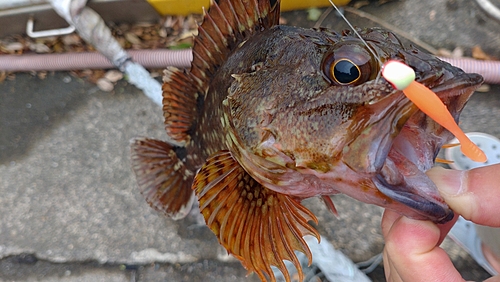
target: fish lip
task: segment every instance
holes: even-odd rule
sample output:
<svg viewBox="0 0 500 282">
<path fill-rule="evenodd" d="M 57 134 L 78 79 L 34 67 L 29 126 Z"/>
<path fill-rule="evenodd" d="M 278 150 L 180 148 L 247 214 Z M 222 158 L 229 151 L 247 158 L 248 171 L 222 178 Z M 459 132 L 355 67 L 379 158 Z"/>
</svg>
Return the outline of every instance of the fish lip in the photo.
<svg viewBox="0 0 500 282">
<path fill-rule="evenodd" d="M 475 73 L 465 73 L 463 72 L 457 76 L 455 75 L 451 78 L 446 80 L 439 84 L 433 87 L 429 87 L 441 98 L 447 98 L 461 95 L 461 93 L 456 93 L 460 91 L 456 91 L 450 92 L 449 89 L 460 90 L 467 90 L 470 88 L 474 88 L 469 95 L 470 96 L 476 88 L 484 82 L 484 78 L 480 75 Z M 448 93 L 453 95 L 448 96 Z"/>
<path fill-rule="evenodd" d="M 411 211 L 410 216 L 417 219 L 431 220 L 436 223 L 444 223 L 450 221 L 454 216 L 453 212 L 444 201 L 435 185 L 424 173 L 434 165 L 434 160 L 441 147 L 454 136 L 417 109 L 407 120 L 398 135 L 394 138 L 383 166 L 380 172 L 371 179 L 379 191 L 391 199 L 407 206 Z M 483 81 L 482 75 L 474 74 L 468 74 L 462 72 L 447 79 L 443 79 L 435 86 L 431 88 L 444 102 L 450 106 L 450 111 L 458 123 L 458 117 L 466 102 L 475 90 Z M 391 179 L 400 177 L 404 179 L 401 183 L 391 184 Z M 405 108 L 413 104 L 408 100 L 401 109 Z M 424 183 L 424 186 L 420 185 L 414 183 Z M 389 172 L 384 174 L 384 170 Z"/>
<path fill-rule="evenodd" d="M 392 185 L 388 184 L 386 180 L 381 175 L 377 175 L 373 180 L 376 187 L 380 192 L 392 199 L 409 207 L 415 213 L 410 216 L 417 219 L 430 220 L 436 223 L 443 224 L 453 219 L 454 215 L 453 211 L 446 205 L 443 200 L 437 199 L 416 193 L 413 193 L 411 190 L 407 191 L 402 191 Z"/>
<path fill-rule="evenodd" d="M 445 223 L 453 218 L 453 212 L 448 206 L 438 191 L 436 186 L 424 172 L 426 171 L 414 164 L 419 162 L 411 155 L 407 157 L 402 154 L 395 154 L 396 149 L 391 149 L 382 170 L 387 170 L 393 173 L 389 174 L 381 172 L 372 177 L 373 182 L 378 191 L 394 201 L 399 202 L 411 210 L 404 213 L 405 215 L 415 219 L 430 220 L 436 223 Z M 400 180 L 400 182 L 390 183 L 394 179 Z M 398 165 L 396 160 L 399 160 Z"/>
</svg>

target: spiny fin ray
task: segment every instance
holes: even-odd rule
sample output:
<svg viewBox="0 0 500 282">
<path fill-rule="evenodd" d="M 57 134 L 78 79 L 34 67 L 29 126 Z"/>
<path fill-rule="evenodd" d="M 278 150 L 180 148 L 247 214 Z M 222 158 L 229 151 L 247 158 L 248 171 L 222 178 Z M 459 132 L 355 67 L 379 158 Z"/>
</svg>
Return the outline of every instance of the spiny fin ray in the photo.
<svg viewBox="0 0 500 282">
<path fill-rule="evenodd" d="M 312 235 L 319 239 L 319 234 L 307 221 L 313 221 L 317 223 L 316 217 L 296 200 L 290 196 L 272 191 L 264 187 L 257 182 L 238 164 L 229 151 L 220 151 L 207 160 L 195 177 L 193 187 L 200 203 L 200 209 L 208 225 L 218 238 L 220 243 L 232 254 L 251 272 L 256 272 L 260 279 L 266 282 L 266 274 L 272 281 L 276 281 L 271 269 L 271 265 L 278 267 L 283 273 L 287 281 L 291 281 L 283 260 L 291 260 L 298 270 L 301 281 L 303 276 L 300 264 L 294 252 L 296 250 L 303 252 L 311 260 L 311 253 L 302 236 Z"/>
<path fill-rule="evenodd" d="M 186 71 L 178 69 L 174 67 L 168 67 L 165 71 L 163 89 L 163 108 L 165 129 L 169 138 L 169 142 L 178 146 L 182 146 L 191 140 L 188 133 L 193 124 L 196 117 L 196 94 L 197 90 L 195 80 L 189 77 Z"/>
<path fill-rule="evenodd" d="M 191 189 L 194 173 L 185 168 L 184 164 L 178 159 L 173 146 L 159 140 L 144 138 L 139 138 L 132 141 L 131 148 L 131 161 L 141 193 L 149 204 L 156 210 L 165 214 L 175 219 L 180 219 L 184 217 L 189 213 L 194 199 L 194 195 Z"/>
<path fill-rule="evenodd" d="M 217 70 L 227 59 L 232 50 L 258 30 L 266 29 L 278 24 L 279 16 L 279 0 L 272 8 L 269 1 L 260 1 L 252 3 L 258 7 L 255 11 L 248 6 L 248 0 L 237 0 L 233 1 L 223 1 L 219 6 L 216 2 L 212 2 L 209 11 L 205 14 L 203 22 L 198 28 L 198 36 L 194 39 L 193 54 L 193 60 L 189 72 L 170 67 L 165 71 L 163 90 L 163 109 L 165 121 L 165 126 L 170 143 L 180 146 L 185 146 L 191 139 L 189 133 L 194 126 L 197 115 L 197 98 L 206 94 L 211 81 Z M 179 101 L 186 101 L 181 105 Z"/>
<path fill-rule="evenodd" d="M 236 0 L 234 1 L 223 1 L 219 4 L 213 1 L 210 8 L 206 13 L 203 22 L 199 27 L 199 31 L 193 46 L 193 60 L 190 75 L 195 76 L 202 84 L 201 93 L 205 93 L 212 78 L 212 74 L 216 71 L 234 49 L 257 30 L 264 30 L 278 24 L 279 16 L 279 0 L 272 8 L 269 1 L 258 1 L 258 9 L 255 10 L 248 7 L 248 0 Z"/>
</svg>

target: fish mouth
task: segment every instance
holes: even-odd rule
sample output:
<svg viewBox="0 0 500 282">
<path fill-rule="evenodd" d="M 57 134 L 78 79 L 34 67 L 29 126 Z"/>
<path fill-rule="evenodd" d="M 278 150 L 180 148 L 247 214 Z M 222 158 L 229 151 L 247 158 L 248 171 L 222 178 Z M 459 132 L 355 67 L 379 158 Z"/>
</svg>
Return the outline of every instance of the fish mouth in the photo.
<svg viewBox="0 0 500 282">
<path fill-rule="evenodd" d="M 437 223 L 445 223 L 453 218 L 453 212 L 444 201 L 435 185 L 427 176 L 425 172 L 434 166 L 434 161 L 441 147 L 454 137 L 451 133 L 419 110 L 409 111 L 404 109 L 410 107 L 416 108 L 411 102 L 407 101 L 401 109 L 402 114 L 397 119 L 407 119 L 400 131 L 393 140 L 379 172 L 372 179 L 377 189 L 383 194 L 393 200 L 403 204 L 409 209 L 403 213 L 413 218 L 433 221 Z M 468 74 L 461 71 L 443 79 L 435 87 L 430 87 L 441 99 L 447 106 L 454 119 L 458 124 L 458 118 L 467 101 L 476 89 L 483 81 L 482 75 L 474 74 Z M 428 82 L 428 87 L 433 84 Z"/>
</svg>

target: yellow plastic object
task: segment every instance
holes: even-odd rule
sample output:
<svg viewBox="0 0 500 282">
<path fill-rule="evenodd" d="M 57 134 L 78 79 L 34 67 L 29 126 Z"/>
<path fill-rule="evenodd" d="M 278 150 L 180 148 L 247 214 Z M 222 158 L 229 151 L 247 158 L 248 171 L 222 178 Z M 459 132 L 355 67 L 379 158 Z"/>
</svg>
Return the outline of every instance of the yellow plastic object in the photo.
<svg viewBox="0 0 500 282">
<path fill-rule="evenodd" d="M 288 11 L 292 10 L 305 9 L 313 7 L 324 7 L 331 6 L 330 2 L 327 0 L 293 0 L 282 0 L 281 3 L 281 11 Z M 332 1 L 335 5 L 339 6 L 343 6 L 348 4 L 351 0 L 334 0 Z"/>
<path fill-rule="evenodd" d="M 194 13 L 202 14 L 202 7 L 208 8 L 211 0 L 146 0 L 162 15 L 186 15 Z M 331 5 L 328 0 L 281 0 L 281 10 L 286 11 L 298 9 L 306 9 L 312 7 L 325 7 Z M 340 6 L 348 4 L 351 0 L 332 0 L 336 5 Z"/>
</svg>

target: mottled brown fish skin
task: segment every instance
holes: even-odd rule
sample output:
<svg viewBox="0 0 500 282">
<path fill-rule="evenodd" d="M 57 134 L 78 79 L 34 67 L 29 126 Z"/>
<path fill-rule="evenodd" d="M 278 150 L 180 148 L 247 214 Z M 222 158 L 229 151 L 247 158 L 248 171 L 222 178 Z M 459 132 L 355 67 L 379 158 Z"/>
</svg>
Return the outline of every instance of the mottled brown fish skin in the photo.
<svg viewBox="0 0 500 282">
<path fill-rule="evenodd" d="M 141 192 L 152 207 L 178 220 L 189 213 L 195 194 L 207 224 L 224 247 L 262 280 L 276 281 L 271 266 L 279 267 L 287 281 L 292 280 L 282 260 L 290 260 L 298 270 L 300 281 L 304 277 L 294 250 L 304 252 L 311 262 L 312 256 L 302 236 L 313 235 L 319 239 L 319 234 L 308 222 L 317 222 L 316 217 L 300 203 L 303 198 L 322 196 L 330 210 L 336 212 L 329 196 L 341 192 L 361 201 L 392 209 L 406 216 L 441 223 L 449 221 L 454 215 L 424 172 L 433 166 L 439 148 L 452 137 L 449 132 L 426 116 L 400 92 L 380 77 L 381 63 L 390 60 L 400 60 L 416 70 L 416 80 L 433 89 L 446 105 L 456 120 L 472 93 L 482 82 L 480 75 L 468 74 L 412 47 L 406 49 L 391 32 L 376 28 L 358 30 L 370 47 L 348 31 L 338 33 L 324 29 L 308 29 L 278 25 L 279 1 L 274 5 L 268 0 L 221 0 L 212 4 L 195 38 L 192 67 L 187 71 L 169 67 L 165 72 L 163 91 L 163 106 L 167 142 L 146 138 L 135 139 L 132 144 L 132 164 Z"/>
<path fill-rule="evenodd" d="M 238 91 L 244 93 L 244 101 L 232 118 L 238 135 L 244 140 L 247 147 L 255 146 L 263 138 L 255 131 L 257 126 L 265 127 L 267 121 L 280 128 L 295 145 L 291 150 L 295 153 L 300 152 L 322 160 L 318 162 L 327 162 L 336 156 L 328 144 L 333 135 L 337 134 L 335 125 L 348 122 L 357 108 L 361 107 L 362 103 L 376 96 L 387 95 L 395 91 L 387 84 L 376 85 L 363 90 L 372 92 L 369 95 L 358 89 L 354 91 L 345 87 L 332 88 L 331 83 L 326 80 L 321 70 L 322 60 L 336 42 L 352 40 L 357 43 L 351 46 L 368 55 L 368 50 L 361 46 L 361 41 L 354 37 L 346 37 L 324 29 L 316 30 L 285 26 L 275 26 L 248 39 L 235 50 L 214 76 L 199 115 L 197 126 L 193 133 L 195 142 L 187 146 L 191 152 L 199 152 L 203 160 L 217 151 L 226 148 L 227 138 L 227 129 L 222 127 L 220 119 L 223 113 L 222 101 L 238 87 Z M 255 77 L 255 81 L 236 86 L 235 81 L 239 81 L 243 77 Z M 379 67 L 373 60 L 373 72 L 378 71 Z M 324 92 L 328 89 L 332 94 L 325 98 Z M 397 55 L 398 50 L 392 50 L 391 56 Z M 262 120 L 269 114 L 269 121 Z M 265 75 L 254 75 L 266 71 Z M 307 105 L 297 105 L 306 101 Z M 351 53 L 356 56 L 356 49 Z M 314 135 L 316 140 L 309 140 Z M 197 148 L 203 148 L 200 153 Z"/>
<path fill-rule="evenodd" d="M 446 130 L 424 115 L 400 91 L 394 90 L 386 80 L 377 77 L 381 66 L 359 38 L 322 29 L 317 30 L 283 26 L 277 26 L 251 37 L 232 54 L 213 80 L 215 93 L 227 93 L 225 112 L 226 142 L 234 156 L 250 175 L 269 189 L 302 198 L 321 195 L 330 195 L 341 192 L 365 202 L 393 209 L 413 218 L 444 222 L 452 218 L 453 214 L 440 197 L 434 185 L 423 172 L 430 168 L 439 148 L 451 137 Z M 361 36 L 366 40 L 382 62 L 392 59 L 401 60 L 415 69 L 417 80 L 436 90 L 456 118 L 475 88 L 483 81 L 479 75 L 470 75 L 414 48 L 405 48 L 392 33 L 378 28 L 360 30 Z M 329 60 L 331 55 L 354 62 L 360 62 L 362 77 L 353 83 L 341 84 L 331 79 L 324 66 L 334 60 Z M 419 129 L 408 139 L 417 140 L 413 147 L 420 147 L 413 160 L 405 159 L 405 153 L 416 153 L 406 146 L 399 146 L 401 152 L 394 151 L 392 145 L 399 134 L 408 132 L 415 127 Z"/>
</svg>

